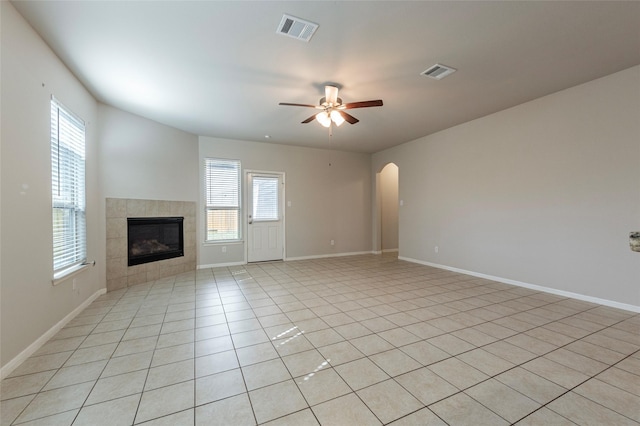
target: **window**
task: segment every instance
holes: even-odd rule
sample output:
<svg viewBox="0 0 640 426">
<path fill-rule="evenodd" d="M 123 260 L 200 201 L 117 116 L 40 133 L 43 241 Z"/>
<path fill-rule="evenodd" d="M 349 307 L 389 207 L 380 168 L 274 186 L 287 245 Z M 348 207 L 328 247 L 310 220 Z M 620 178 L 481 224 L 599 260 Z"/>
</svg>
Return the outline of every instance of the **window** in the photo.
<svg viewBox="0 0 640 426">
<path fill-rule="evenodd" d="M 278 177 L 256 176 L 252 178 L 253 200 L 253 221 L 275 221 L 279 220 L 278 197 L 278 191 L 279 181 Z"/>
<path fill-rule="evenodd" d="M 85 126 L 83 121 L 77 117 L 52 97 L 51 104 L 51 150 L 52 172 L 52 208 L 53 230 L 53 261 L 54 277 L 64 275 L 65 270 L 77 266 L 86 261 L 86 230 L 85 207 Z"/>
<path fill-rule="evenodd" d="M 215 159 L 207 158 L 205 164 L 206 208 L 206 241 L 211 242 L 229 240 L 240 240 L 240 162 L 236 160 Z"/>
</svg>

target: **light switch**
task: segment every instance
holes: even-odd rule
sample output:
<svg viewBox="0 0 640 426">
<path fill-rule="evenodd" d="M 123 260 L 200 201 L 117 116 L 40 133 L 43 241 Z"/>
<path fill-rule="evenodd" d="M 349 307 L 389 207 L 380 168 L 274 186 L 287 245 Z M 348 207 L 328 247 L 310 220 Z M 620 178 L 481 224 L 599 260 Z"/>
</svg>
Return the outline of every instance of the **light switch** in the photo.
<svg viewBox="0 0 640 426">
<path fill-rule="evenodd" d="M 288 207 L 291 207 L 291 201 L 288 201 L 287 204 Z"/>
</svg>

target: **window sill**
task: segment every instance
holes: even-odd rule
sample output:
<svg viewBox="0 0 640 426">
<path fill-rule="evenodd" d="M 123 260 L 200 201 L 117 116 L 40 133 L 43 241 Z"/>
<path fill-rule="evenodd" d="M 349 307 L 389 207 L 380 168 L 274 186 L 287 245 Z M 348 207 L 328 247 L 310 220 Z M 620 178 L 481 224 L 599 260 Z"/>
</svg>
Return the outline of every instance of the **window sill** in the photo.
<svg viewBox="0 0 640 426">
<path fill-rule="evenodd" d="M 55 286 L 68 279 L 78 274 L 91 266 L 95 266 L 95 261 L 89 262 L 73 266 L 63 270 L 55 274 L 54 275 L 52 281 L 52 285 Z"/>
<path fill-rule="evenodd" d="M 203 242 L 204 247 L 205 246 L 211 246 L 230 245 L 237 245 L 244 244 L 244 240 L 219 240 L 217 241 L 207 241 Z"/>
</svg>

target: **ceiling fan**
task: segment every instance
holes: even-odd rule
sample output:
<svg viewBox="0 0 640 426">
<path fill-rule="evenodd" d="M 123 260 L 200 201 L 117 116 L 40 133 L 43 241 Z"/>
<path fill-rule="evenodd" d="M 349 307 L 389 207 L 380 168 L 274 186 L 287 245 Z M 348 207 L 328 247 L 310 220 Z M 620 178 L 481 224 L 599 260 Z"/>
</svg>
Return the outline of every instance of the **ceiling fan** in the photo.
<svg viewBox="0 0 640 426">
<path fill-rule="evenodd" d="M 331 85 L 325 85 L 325 96 L 319 100 L 319 105 L 302 104 L 294 103 L 279 103 L 279 105 L 308 107 L 321 110 L 320 112 L 313 115 L 302 122 L 303 125 L 316 119 L 322 126 L 329 128 L 334 123 L 339 126 L 346 121 L 351 124 L 356 124 L 359 120 L 345 111 L 349 109 L 383 106 L 383 100 L 374 100 L 355 102 L 343 104 L 342 99 L 338 97 L 338 87 Z"/>
</svg>

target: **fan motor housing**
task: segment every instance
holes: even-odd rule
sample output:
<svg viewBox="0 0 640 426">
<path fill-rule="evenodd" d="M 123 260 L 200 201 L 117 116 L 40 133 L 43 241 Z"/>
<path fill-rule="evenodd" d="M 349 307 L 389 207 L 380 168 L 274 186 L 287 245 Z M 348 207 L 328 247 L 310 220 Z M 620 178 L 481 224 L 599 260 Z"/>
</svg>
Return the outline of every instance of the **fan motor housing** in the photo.
<svg viewBox="0 0 640 426">
<path fill-rule="evenodd" d="M 326 100 L 326 97 L 322 97 L 319 101 L 319 105 L 324 106 L 328 106 L 328 104 Z M 342 105 L 342 99 L 338 97 L 337 100 L 337 102 L 334 106 Z"/>
</svg>

